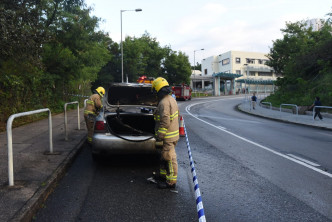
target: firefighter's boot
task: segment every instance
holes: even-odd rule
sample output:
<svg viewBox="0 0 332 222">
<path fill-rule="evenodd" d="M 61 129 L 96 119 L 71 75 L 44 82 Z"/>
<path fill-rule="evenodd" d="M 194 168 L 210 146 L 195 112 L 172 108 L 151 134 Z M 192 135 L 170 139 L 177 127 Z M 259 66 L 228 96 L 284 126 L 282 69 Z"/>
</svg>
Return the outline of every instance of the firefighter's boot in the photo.
<svg viewBox="0 0 332 222">
<path fill-rule="evenodd" d="M 172 189 L 176 188 L 176 184 L 172 184 L 172 185 L 169 184 L 165 181 L 159 181 L 158 184 L 158 188 L 161 189 Z"/>
</svg>

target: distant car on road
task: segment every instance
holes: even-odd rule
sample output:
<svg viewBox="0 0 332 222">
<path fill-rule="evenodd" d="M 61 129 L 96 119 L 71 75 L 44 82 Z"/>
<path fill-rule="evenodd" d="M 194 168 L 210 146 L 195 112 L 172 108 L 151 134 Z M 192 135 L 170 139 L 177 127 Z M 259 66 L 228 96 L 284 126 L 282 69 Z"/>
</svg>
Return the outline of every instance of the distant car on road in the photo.
<svg viewBox="0 0 332 222">
<path fill-rule="evenodd" d="M 123 83 L 113 83 L 108 89 L 104 99 L 104 106 L 101 112 L 96 118 L 94 135 L 92 141 L 92 155 L 95 161 L 107 154 L 158 154 L 158 151 L 155 147 L 154 131 L 155 123 L 153 113 L 157 105 L 157 100 L 156 96 L 152 94 L 151 88 L 151 84 Z"/>
</svg>

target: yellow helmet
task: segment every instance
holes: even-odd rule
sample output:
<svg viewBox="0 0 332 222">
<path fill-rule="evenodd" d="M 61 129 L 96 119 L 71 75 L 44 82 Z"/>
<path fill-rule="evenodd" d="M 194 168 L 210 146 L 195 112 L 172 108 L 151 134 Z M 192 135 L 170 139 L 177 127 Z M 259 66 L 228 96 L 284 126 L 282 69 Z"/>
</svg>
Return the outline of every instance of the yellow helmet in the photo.
<svg viewBox="0 0 332 222">
<path fill-rule="evenodd" d="M 152 85 L 152 89 L 156 90 L 158 93 L 160 89 L 166 86 L 170 86 L 169 85 L 166 79 L 162 78 L 163 77 L 159 77 L 153 81 Z"/>
<path fill-rule="evenodd" d="M 98 87 L 96 90 L 101 97 L 103 97 L 105 94 L 105 89 L 102 87 Z"/>
</svg>

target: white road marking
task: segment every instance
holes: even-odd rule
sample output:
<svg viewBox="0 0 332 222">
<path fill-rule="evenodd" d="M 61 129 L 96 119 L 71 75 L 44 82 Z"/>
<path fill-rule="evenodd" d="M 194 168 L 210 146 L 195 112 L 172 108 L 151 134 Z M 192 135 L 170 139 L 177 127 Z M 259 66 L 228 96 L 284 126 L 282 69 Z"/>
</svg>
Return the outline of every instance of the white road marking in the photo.
<svg viewBox="0 0 332 222">
<path fill-rule="evenodd" d="M 287 154 L 287 155 L 292 157 L 296 159 L 306 163 L 315 167 L 319 167 L 321 165 L 318 164 L 305 159 L 292 154 Z"/>
<path fill-rule="evenodd" d="M 216 119 L 220 119 L 230 121 L 246 122 L 253 123 L 259 123 L 261 122 L 248 120 L 237 119 L 222 117 L 209 116 L 205 115 L 196 115 L 196 117 L 212 118 Z"/>
<path fill-rule="evenodd" d="M 331 174 L 313 166 L 306 163 L 298 160 L 294 158 L 278 152 L 272 149 L 259 144 L 243 137 L 229 131 L 224 128 L 220 127 L 221 126 L 216 126 L 212 124 L 197 117 L 190 112 L 190 107 L 200 104 L 210 102 L 218 101 L 223 100 L 227 100 L 225 99 L 220 99 L 216 100 L 208 101 L 192 104 L 186 107 L 186 112 L 191 116 L 196 119 L 209 125 L 218 129 L 235 137 L 249 143 L 261 148 L 274 154 L 289 160 L 303 166 L 315 171 L 319 173 L 327 176 L 331 178 L 332 178 L 332 174 Z"/>
<path fill-rule="evenodd" d="M 217 126 L 218 129 L 226 129 L 226 128 L 221 126 Z"/>
</svg>

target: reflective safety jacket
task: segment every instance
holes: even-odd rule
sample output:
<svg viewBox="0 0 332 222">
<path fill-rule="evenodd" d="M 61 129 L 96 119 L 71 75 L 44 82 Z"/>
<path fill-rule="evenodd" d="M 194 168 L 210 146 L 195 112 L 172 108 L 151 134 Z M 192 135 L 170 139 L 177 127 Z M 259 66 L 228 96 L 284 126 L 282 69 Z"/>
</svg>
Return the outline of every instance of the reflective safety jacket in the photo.
<svg viewBox="0 0 332 222">
<path fill-rule="evenodd" d="M 90 114 L 95 115 L 97 115 L 99 111 L 102 107 L 101 97 L 97 94 L 92 94 L 94 95 L 91 95 L 89 99 L 88 99 L 86 103 L 86 107 L 84 111 L 85 116 L 86 115 Z"/>
<path fill-rule="evenodd" d="M 159 101 L 157 108 L 154 113 L 155 127 L 155 133 L 157 140 L 162 140 L 170 142 L 177 141 L 179 138 L 179 112 L 176 100 L 170 95 L 166 95 L 164 98 Z"/>
</svg>

